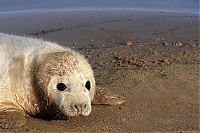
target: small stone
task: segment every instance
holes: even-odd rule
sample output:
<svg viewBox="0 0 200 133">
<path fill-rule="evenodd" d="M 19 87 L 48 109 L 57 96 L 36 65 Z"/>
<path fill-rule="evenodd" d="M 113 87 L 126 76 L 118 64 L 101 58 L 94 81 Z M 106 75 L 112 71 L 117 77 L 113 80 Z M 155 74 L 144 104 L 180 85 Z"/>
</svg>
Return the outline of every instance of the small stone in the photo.
<svg viewBox="0 0 200 133">
<path fill-rule="evenodd" d="M 184 45 L 180 42 L 180 41 L 176 41 L 175 44 L 175 46 L 180 47 Z"/>
<path fill-rule="evenodd" d="M 127 46 L 132 46 L 134 44 L 130 41 L 128 41 L 124 44 Z"/>
<path fill-rule="evenodd" d="M 98 65 L 101 66 L 104 64 L 101 62 L 99 62 Z"/>
<path fill-rule="evenodd" d="M 142 43 L 141 40 L 138 39 L 134 41 L 134 43 L 141 44 Z"/>
<path fill-rule="evenodd" d="M 170 44 L 166 42 L 162 42 L 161 44 L 165 46 L 168 46 Z"/>
<path fill-rule="evenodd" d="M 114 63 L 118 62 L 115 60 L 110 61 L 113 63 Z"/>
</svg>

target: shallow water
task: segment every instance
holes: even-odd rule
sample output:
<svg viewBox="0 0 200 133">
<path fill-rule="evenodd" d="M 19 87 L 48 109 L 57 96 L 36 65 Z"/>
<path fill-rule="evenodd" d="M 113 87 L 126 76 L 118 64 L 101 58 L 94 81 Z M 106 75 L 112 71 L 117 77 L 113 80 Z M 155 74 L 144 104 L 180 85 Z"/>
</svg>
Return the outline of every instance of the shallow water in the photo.
<svg viewBox="0 0 200 133">
<path fill-rule="evenodd" d="M 0 0 L 0 12 L 27 11 L 31 11 L 58 10 L 66 10 L 70 11 L 79 10 L 105 10 L 103 9 L 110 10 L 114 10 L 118 9 L 125 10 L 153 10 L 151 11 L 158 10 L 177 11 L 181 11 L 198 12 L 199 5 L 199 1 L 197 0 L 169 0 L 165 1 L 161 0 L 150 0 L 152 1 L 144 0 L 83 0 L 32 0 L 17 0 L 19 1 L 13 0 Z"/>
</svg>

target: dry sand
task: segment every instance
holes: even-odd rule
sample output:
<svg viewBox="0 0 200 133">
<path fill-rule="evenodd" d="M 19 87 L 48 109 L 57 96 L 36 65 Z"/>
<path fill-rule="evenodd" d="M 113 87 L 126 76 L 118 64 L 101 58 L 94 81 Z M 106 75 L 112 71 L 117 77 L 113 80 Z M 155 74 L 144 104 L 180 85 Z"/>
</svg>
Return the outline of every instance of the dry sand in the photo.
<svg viewBox="0 0 200 133">
<path fill-rule="evenodd" d="M 119 106 L 94 106 L 91 115 L 87 117 L 73 117 L 66 121 L 60 120 L 45 120 L 27 117 L 27 125 L 19 129 L 1 130 L 0 132 L 8 131 L 19 132 L 57 132 L 78 131 L 87 132 L 91 131 L 100 132 L 113 132 L 117 131 L 121 132 L 146 131 L 150 132 L 159 131 L 199 131 L 199 69 L 200 58 L 199 55 L 199 30 L 198 20 L 199 18 L 197 14 L 181 13 L 157 12 L 103 11 L 86 11 L 82 12 L 64 12 L 22 13 L 8 13 L 0 14 L 0 31 L 2 32 L 19 34 L 43 38 L 61 43 L 61 44 L 78 50 L 86 56 L 94 69 L 97 84 L 109 90 L 126 98 L 126 103 Z"/>
</svg>

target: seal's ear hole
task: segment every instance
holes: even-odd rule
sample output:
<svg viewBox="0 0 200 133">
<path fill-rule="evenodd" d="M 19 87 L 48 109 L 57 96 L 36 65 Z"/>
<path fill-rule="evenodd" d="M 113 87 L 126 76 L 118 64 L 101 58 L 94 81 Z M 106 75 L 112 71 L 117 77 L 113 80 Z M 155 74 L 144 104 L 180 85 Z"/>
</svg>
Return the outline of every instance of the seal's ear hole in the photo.
<svg viewBox="0 0 200 133">
<path fill-rule="evenodd" d="M 85 85 L 85 86 L 89 91 L 91 89 L 91 85 L 90 81 L 87 81 Z"/>
<path fill-rule="evenodd" d="M 65 84 L 63 83 L 59 83 L 57 84 L 57 88 L 59 91 L 63 91 L 67 88 Z"/>
</svg>

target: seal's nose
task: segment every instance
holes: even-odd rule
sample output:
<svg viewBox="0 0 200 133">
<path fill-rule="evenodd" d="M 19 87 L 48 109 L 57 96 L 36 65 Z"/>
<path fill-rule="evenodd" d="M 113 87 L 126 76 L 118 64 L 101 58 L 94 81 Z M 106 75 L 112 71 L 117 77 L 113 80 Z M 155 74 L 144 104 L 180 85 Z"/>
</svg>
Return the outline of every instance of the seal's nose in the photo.
<svg viewBox="0 0 200 133">
<path fill-rule="evenodd" d="M 77 104 L 73 104 L 73 107 L 79 115 L 80 114 L 83 112 L 87 105 L 84 103 L 79 104 L 81 103 Z"/>
</svg>

